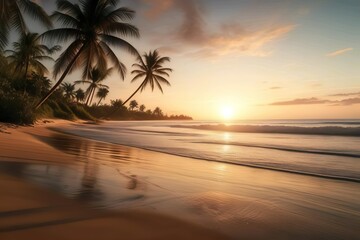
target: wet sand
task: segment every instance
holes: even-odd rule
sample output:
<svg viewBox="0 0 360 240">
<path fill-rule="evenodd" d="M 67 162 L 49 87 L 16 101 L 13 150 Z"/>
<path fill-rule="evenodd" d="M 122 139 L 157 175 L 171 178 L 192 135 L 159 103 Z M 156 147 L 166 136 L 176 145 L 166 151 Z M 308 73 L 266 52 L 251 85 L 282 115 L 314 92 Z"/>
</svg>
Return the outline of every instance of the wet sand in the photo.
<svg viewBox="0 0 360 240">
<path fill-rule="evenodd" d="M 228 239 L 225 236 L 207 228 L 172 217 L 149 211 L 136 210 L 126 211 L 106 210 L 96 209 L 86 203 L 67 198 L 52 189 L 45 188 L 17 176 L 16 169 L 10 167 L 0 173 L 0 239 L 9 239 L 13 240 L 20 239 L 99 239 L 202 239 Z M 61 152 L 31 136 L 35 134 L 42 137 L 47 136 L 51 132 L 43 126 L 39 125 L 35 127 L 5 128 L 6 134 L 0 134 L 0 162 L 12 163 L 7 165 L 11 167 L 13 163 L 63 165 L 77 165 L 77 158 Z M 59 126 L 72 123 L 61 121 L 57 121 L 46 126 Z"/>
<path fill-rule="evenodd" d="M 53 235 L 62 239 L 82 238 L 97 239 L 101 236 L 104 240 L 123 236 L 127 239 L 164 239 L 178 237 L 178 239 L 222 239 L 226 236 L 235 239 L 357 239 L 360 235 L 359 225 L 360 213 L 360 188 L 358 183 L 314 177 L 191 159 L 90 140 L 49 130 L 48 126 L 58 128 L 75 124 L 64 121 L 30 128 L 6 129 L 12 134 L 0 134 L 0 195 L 6 197 L 0 199 L 0 239 L 20 239 L 32 237 L 36 239 Z"/>
</svg>

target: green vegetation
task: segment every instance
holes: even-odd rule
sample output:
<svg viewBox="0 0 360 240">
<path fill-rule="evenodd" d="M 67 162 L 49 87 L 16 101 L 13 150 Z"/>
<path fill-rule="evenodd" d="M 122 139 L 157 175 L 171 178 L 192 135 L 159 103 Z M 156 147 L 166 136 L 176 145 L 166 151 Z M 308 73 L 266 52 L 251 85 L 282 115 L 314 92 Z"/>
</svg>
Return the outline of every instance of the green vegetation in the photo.
<svg viewBox="0 0 360 240">
<path fill-rule="evenodd" d="M 77 1 L 57 0 L 57 9 L 50 17 L 35 1 L 25 0 L 0 0 L 0 121 L 22 124 L 32 124 L 39 118 L 60 118 L 72 120 L 77 119 L 91 120 L 102 119 L 127 120 L 156 120 L 179 119 L 192 119 L 185 115 L 168 116 L 158 107 L 153 110 L 147 109 L 144 104 L 139 105 L 136 100 L 130 101 L 128 109 L 125 105 L 137 92 L 142 91 L 149 85 L 153 91 L 157 87 L 163 93 L 162 84 L 171 85 L 167 78 L 172 69 L 161 66 L 166 62 L 170 62 L 170 58 L 160 56 L 157 50 L 144 54 L 142 58 L 136 49 L 128 42 L 124 38 L 128 37 L 139 38 L 139 30 L 129 22 L 134 18 L 135 12 L 125 7 L 117 7 L 117 1 L 111 0 L 87 0 Z M 112 49 L 114 47 L 124 50 L 137 58 L 137 62 L 132 66 L 136 68 L 130 73 L 135 74 L 132 82 L 142 78 L 142 82 L 133 94 L 124 102 L 120 100 L 110 100 L 111 104 L 103 104 L 111 90 L 104 82 L 115 70 L 124 81 L 127 69 Z M 41 34 L 29 32 L 28 28 L 24 20 L 24 13 L 50 29 Z M 61 50 L 60 45 L 52 45 L 56 42 L 68 46 L 55 61 L 51 72 L 55 79 L 60 75 L 55 84 L 47 77 L 51 73 L 44 62 L 53 62 L 51 55 Z M 75 70 L 82 70 L 82 79 L 72 82 L 64 82 L 65 78 Z M 8 36 L 13 29 L 18 35 L 18 40 L 8 48 Z M 85 91 L 76 87 L 80 84 L 87 85 Z M 52 20 L 56 21 L 58 28 L 51 29 L 53 25 Z"/>
</svg>

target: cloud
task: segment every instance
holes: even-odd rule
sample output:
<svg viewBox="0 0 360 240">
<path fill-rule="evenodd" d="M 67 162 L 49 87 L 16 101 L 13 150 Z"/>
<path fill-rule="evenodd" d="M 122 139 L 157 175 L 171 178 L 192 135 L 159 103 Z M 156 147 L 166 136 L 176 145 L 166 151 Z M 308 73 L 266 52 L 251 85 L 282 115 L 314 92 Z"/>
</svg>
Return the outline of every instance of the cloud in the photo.
<svg viewBox="0 0 360 240">
<path fill-rule="evenodd" d="M 284 101 L 274 102 L 267 105 L 278 106 L 297 105 L 303 105 L 322 104 L 329 104 L 332 106 L 347 106 L 351 105 L 360 104 L 360 97 L 358 98 L 348 98 L 340 100 L 338 100 L 332 101 L 334 100 L 321 99 L 314 97 L 310 98 L 302 98 L 286 101 Z"/>
<path fill-rule="evenodd" d="M 332 101 L 334 106 L 347 106 L 351 105 L 360 104 L 360 98 L 348 98 L 346 99 L 345 99 L 337 101 Z"/>
<path fill-rule="evenodd" d="M 325 55 L 328 57 L 334 57 L 345 53 L 349 51 L 351 51 L 354 49 L 352 48 L 346 48 L 338 50 L 337 50 L 329 53 Z"/>
<path fill-rule="evenodd" d="M 271 90 L 275 90 L 282 89 L 282 87 L 276 86 L 268 88 Z"/>
<path fill-rule="evenodd" d="M 360 92 L 354 92 L 350 93 L 344 93 L 332 94 L 328 96 L 335 97 L 341 97 L 356 96 L 360 96 Z"/>
<path fill-rule="evenodd" d="M 143 0 L 145 3 L 149 5 L 149 7 L 145 12 L 146 17 L 153 20 L 157 18 L 170 9 L 174 6 L 175 2 L 174 0 Z"/>
<path fill-rule="evenodd" d="M 329 103 L 332 101 L 320 99 L 313 97 L 311 98 L 302 98 L 286 101 L 275 102 L 268 104 L 271 105 L 277 106 L 290 105 L 301 105 L 316 104 L 320 104 Z"/>
<path fill-rule="evenodd" d="M 226 23 L 216 28 L 213 25 L 211 29 L 207 28 L 205 16 L 205 8 L 201 3 L 201 1 L 187 0 L 141 0 L 149 6 L 145 13 L 149 20 L 157 19 L 166 13 L 171 12 L 173 19 L 165 19 L 168 21 L 180 21 L 178 25 L 174 22 L 174 27 L 168 32 L 159 35 L 154 38 L 154 42 L 158 43 L 163 39 L 167 40 L 163 47 L 166 49 L 181 49 L 187 56 L 194 57 L 214 57 L 233 54 L 238 55 L 263 57 L 271 55 L 272 51 L 265 48 L 268 44 L 284 36 L 295 28 L 295 25 L 290 24 L 286 24 L 267 26 L 261 26 L 255 29 L 249 29 L 238 23 Z"/>
<path fill-rule="evenodd" d="M 247 30 L 238 24 L 224 24 L 219 30 L 218 32 L 207 37 L 206 41 L 204 44 L 204 48 L 216 55 L 225 55 L 232 54 L 252 56 L 258 56 L 262 57 L 270 55 L 271 51 L 264 48 L 267 44 L 273 41 L 282 37 L 286 34 L 294 29 L 295 25 L 275 26 L 277 27 L 264 28 L 257 30 L 253 31 Z"/>
</svg>

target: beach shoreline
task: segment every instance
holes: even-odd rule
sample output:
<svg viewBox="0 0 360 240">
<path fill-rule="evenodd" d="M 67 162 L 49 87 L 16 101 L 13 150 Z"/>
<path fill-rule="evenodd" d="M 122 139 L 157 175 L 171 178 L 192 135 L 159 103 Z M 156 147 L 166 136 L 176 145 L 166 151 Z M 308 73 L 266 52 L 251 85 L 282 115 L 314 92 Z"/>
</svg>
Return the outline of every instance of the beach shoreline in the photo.
<svg viewBox="0 0 360 240">
<path fill-rule="evenodd" d="M 193 237 L 197 239 L 228 239 L 224 235 L 189 222 L 149 211 L 132 210 L 128 211 L 116 211 L 96 210 L 85 204 L 67 198 L 55 192 L 20 178 L 1 172 L 0 177 L 0 196 L 0 239 L 116 239 L 124 236 L 128 239 L 189 239 Z M 50 119 L 44 125 L 43 121 L 33 126 L 5 126 L 0 134 L 0 141 L 1 151 L 0 162 L 13 162 L 31 164 L 40 164 L 69 165 L 76 164 L 76 158 L 52 148 L 34 138 L 27 135 L 36 134 L 46 137 L 51 131 L 47 127 L 78 124 L 73 122 Z"/>
<path fill-rule="evenodd" d="M 7 219 L 6 214 L 13 214 L 15 224 L 10 226 L 5 220 L 1 226 L 0 235 L 10 239 L 22 239 L 26 236 L 53 236 L 58 231 L 64 232 L 75 229 L 76 234 L 82 238 L 96 239 L 97 234 L 105 234 L 107 240 L 124 233 L 128 239 L 166 239 L 170 237 L 176 239 L 266 239 L 270 237 L 276 239 L 337 239 L 344 236 L 348 239 L 356 239 L 359 233 L 354 220 L 359 212 L 348 212 L 356 208 L 357 193 L 352 196 L 344 196 L 344 188 L 348 192 L 356 192 L 359 183 L 347 182 L 253 168 L 193 159 L 97 141 L 52 131 L 51 128 L 74 127 L 84 123 L 71 122 L 62 120 L 47 120 L 32 127 L 7 128 L 5 133 L 0 133 L 0 144 L 2 151 L 0 157 L 1 195 L 6 197 L 0 203 L 3 207 L 3 220 Z M 49 214 L 57 217 L 58 206 L 65 204 L 64 214 L 74 208 L 80 211 L 64 218 L 62 223 L 42 215 L 49 210 L 35 210 L 42 207 L 52 198 L 55 208 L 50 208 Z M 21 218 L 25 209 L 32 209 L 41 217 L 32 219 L 24 225 Z M 57 223 L 32 228 L 32 223 L 45 218 L 48 223 Z M 333 205 L 325 206 L 327 199 L 334 201 Z M 18 225 L 31 228 L 15 230 Z M 58 239 L 72 239 L 70 234 Z M 356 206 L 348 209 L 344 208 L 350 203 Z M 15 194 L 13 188 L 24 189 Z M 89 226 L 94 230 L 90 232 L 84 231 Z M 339 215 L 336 219 L 332 219 L 331 214 Z M 69 224 L 66 219 L 75 219 Z M 24 201 L 24 199 L 35 199 L 32 201 Z M 119 220 L 123 228 L 118 227 Z M 77 216 L 85 216 L 79 220 Z M 20 220 L 15 219 L 19 214 Z M 341 217 L 343 222 L 338 222 Z M 89 215 L 90 220 L 85 219 Z"/>
</svg>

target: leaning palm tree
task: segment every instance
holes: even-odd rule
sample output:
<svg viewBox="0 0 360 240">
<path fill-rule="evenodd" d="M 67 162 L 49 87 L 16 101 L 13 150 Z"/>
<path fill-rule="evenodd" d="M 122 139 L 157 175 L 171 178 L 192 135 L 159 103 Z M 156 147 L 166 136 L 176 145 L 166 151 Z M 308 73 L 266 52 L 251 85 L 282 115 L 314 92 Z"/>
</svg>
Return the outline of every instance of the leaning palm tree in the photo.
<svg viewBox="0 0 360 240">
<path fill-rule="evenodd" d="M 57 45 L 51 48 L 47 47 L 47 46 L 40 43 L 39 36 L 37 33 L 26 33 L 21 35 L 19 41 L 13 43 L 13 50 L 6 50 L 5 53 L 9 54 L 8 57 L 10 63 L 10 67 L 12 67 L 15 75 L 21 74 L 25 80 L 29 73 L 29 69 L 30 69 L 39 75 L 43 75 L 44 73 L 48 73 L 48 69 L 40 62 L 44 60 L 49 60 L 54 61 L 51 57 L 47 56 L 52 54 L 57 51 L 61 50 L 61 47 Z"/>
<path fill-rule="evenodd" d="M 103 69 L 111 63 L 123 79 L 126 72 L 126 67 L 118 58 L 110 47 L 113 46 L 121 48 L 136 56 L 139 55 L 136 49 L 129 43 L 120 37 L 139 37 L 139 32 L 137 28 L 127 22 L 134 18 L 134 11 L 124 7 L 117 8 L 117 0 L 81 0 L 78 5 L 66 0 L 57 0 L 57 6 L 59 11 L 55 11 L 52 16 L 62 27 L 45 32 L 42 36 L 44 40 L 52 41 L 65 42 L 71 41 L 68 47 L 57 60 L 54 66 L 54 76 L 62 75 L 46 96 L 43 97 L 36 107 L 38 108 L 57 88 L 68 74 L 82 66 L 83 70 L 82 78 L 85 80 L 89 77 L 91 69 L 95 66 Z"/>
<path fill-rule="evenodd" d="M 70 83 L 65 82 L 61 84 L 64 94 L 64 96 L 66 99 L 71 101 L 72 100 L 76 97 L 75 86 L 75 84 L 72 84 Z"/>
<path fill-rule="evenodd" d="M 141 78 L 145 78 L 140 85 L 132 95 L 126 100 L 125 100 L 123 104 L 126 104 L 139 90 L 142 91 L 149 85 L 153 91 L 156 84 L 157 88 L 158 87 L 161 92 L 163 92 L 161 85 L 162 84 L 170 85 L 169 81 L 165 77 L 169 77 L 169 72 L 174 71 L 170 68 L 165 68 L 161 65 L 166 62 L 170 62 L 170 57 L 161 57 L 157 50 L 151 51 L 147 54 L 146 52 L 143 56 L 145 58 L 143 59 L 139 56 L 138 61 L 140 62 L 132 65 L 138 68 L 130 73 L 137 75 L 130 81 L 133 82 Z"/>
<path fill-rule="evenodd" d="M 100 88 L 98 91 L 96 96 L 99 98 L 99 101 L 97 105 L 99 106 L 102 100 L 104 100 L 107 96 L 109 92 L 110 91 L 106 88 Z"/>
<path fill-rule="evenodd" d="M 89 84 L 89 86 L 86 91 L 85 93 L 86 97 L 86 105 L 91 104 L 92 101 L 96 90 L 100 88 L 104 88 L 108 89 L 109 87 L 101 83 L 112 73 L 113 69 L 114 68 L 104 69 L 100 69 L 96 67 L 95 67 L 90 70 L 89 79 L 90 80 L 79 80 L 74 82 L 77 84 L 83 83 Z"/>
<path fill-rule="evenodd" d="M 39 5 L 32 1 L 28 0 L 0 0 L 0 49 L 3 49 L 7 44 L 10 31 L 12 27 L 22 34 L 28 32 L 28 28 L 24 19 L 23 13 L 34 18 L 34 19 L 38 20 L 45 26 L 49 28 L 53 26 L 50 18 L 47 14 Z"/>
</svg>

